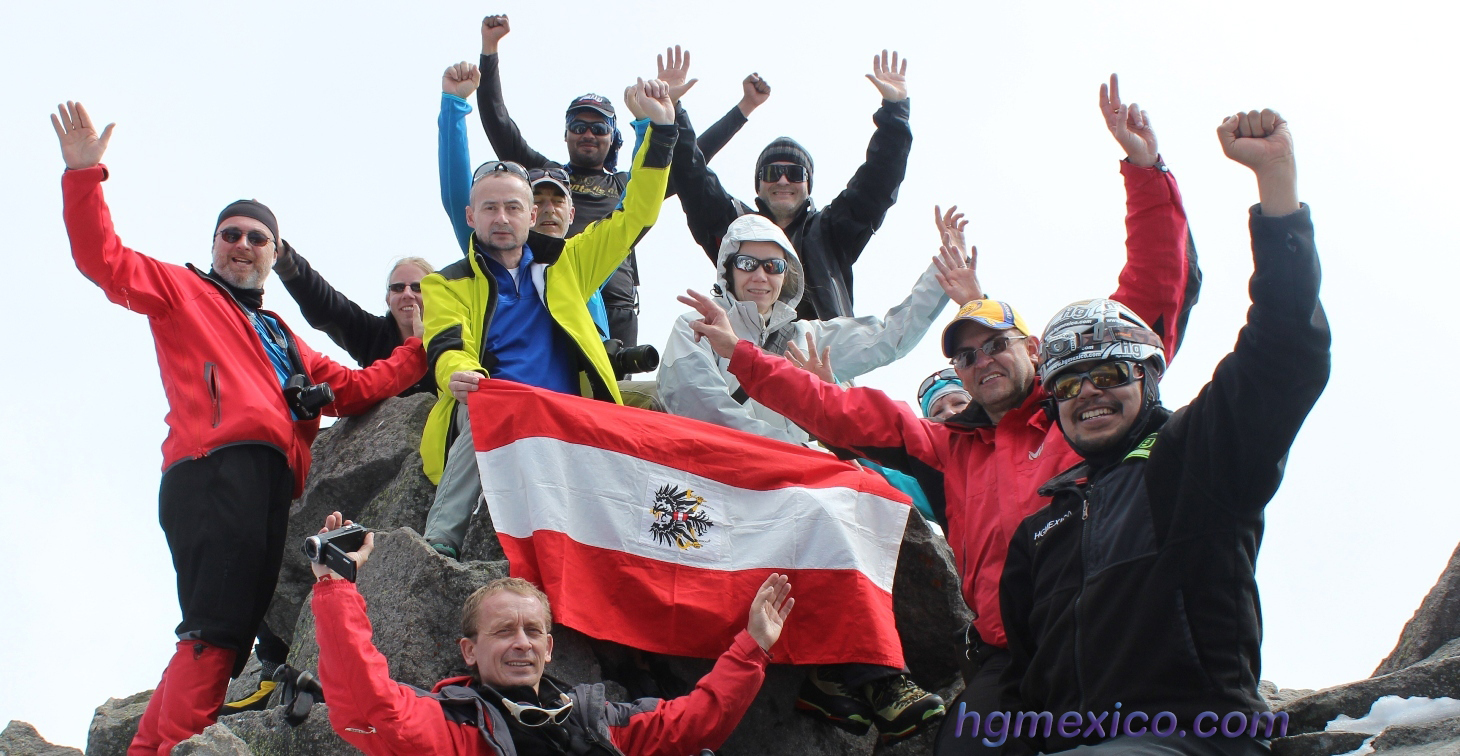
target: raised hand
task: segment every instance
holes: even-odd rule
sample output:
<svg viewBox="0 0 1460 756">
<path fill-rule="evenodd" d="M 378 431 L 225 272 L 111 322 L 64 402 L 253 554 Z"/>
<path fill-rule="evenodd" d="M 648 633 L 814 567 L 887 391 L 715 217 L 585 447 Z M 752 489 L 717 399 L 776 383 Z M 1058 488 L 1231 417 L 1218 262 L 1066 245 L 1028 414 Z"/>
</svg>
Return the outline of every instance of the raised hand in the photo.
<svg viewBox="0 0 1460 756">
<path fill-rule="evenodd" d="M 80 102 L 69 102 L 58 106 L 59 116 L 52 114 L 51 119 L 59 139 L 64 160 L 68 169 L 77 170 L 93 167 L 99 164 L 109 142 L 115 123 L 108 124 L 98 137 L 90 116 Z"/>
<path fill-rule="evenodd" d="M 968 223 L 963 214 L 959 212 L 956 205 L 950 207 L 946 213 L 942 211 L 940 207 L 935 205 L 935 225 L 938 230 L 942 247 L 954 250 L 959 258 L 965 257 L 969 254 L 964 233 Z"/>
<path fill-rule="evenodd" d="M 975 256 L 962 256 L 959 250 L 948 246 L 940 247 L 940 253 L 932 258 L 937 271 L 935 275 L 938 282 L 948 297 L 960 306 L 968 302 L 984 298 L 976 275 Z"/>
<path fill-rule="evenodd" d="M 726 312 L 719 304 L 709 297 L 692 290 L 687 290 L 686 295 L 677 296 L 678 301 L 692 307 L 701 314 L 702 319 L 690 322 L 690 327 L 695 333 L 695 342 L 703 338 L 708 340 L 713 351 L 721 357 L 727 359 L 731 357 L 739 340 L 733 330 Z"/>
<path fill-rule="evenodd" d="M 790 590 L 789 577 L 773 572 L 761 586 L 752 602 L 747 627 L 747 631 L 764 651 L 769 652 L 780 637 L 784 624 L 794 605 L 795 599 L 789 597 Z"/>
<path fill-rule="evenodd" d="M 738 106 L 744 116 L 748 118 L 753 111 L 768 100 L 771 92 L 771 86 L 757 73 L 752 73 L 742 81 L 743 96 Z"/>
<path fill-rule="evenodd" d="M 348 552 L 347 556 L 355 562 L 357 575 L 364 566 L 374 548 L 374 533 L 367 533 L 363 543 L 359 550 L 354 552 Z M 324 525 L 318 533 L 322 534 L 353 523 L 352 521 L 344 519 L 340 512 L 336 511 L 326 516 Z M 316 578 L 321 578 L 334 573 L 328 566 L 311 562 L 311 568 Z"/>
<path fill-rule="evenodd" d="M 826 383 L 835 383 L 834 373 L 829 356 L 829 347 L 825 347 L 818 353 L 813 335 L 809 331 L 806 335 L 806 350 L 804 354 L 794 341 L 790 341 L 786 355 L 787 359 L 794 365 L 816 375 Z"/>
<path fill-rule="evenodd" d="M 631 105 L 630 110 L 635 113 L 642 112 L 642 117 L 647 117 L 653 124 L 666 125 L 674 124 L 674 104 L 669 95 L 669 86 L 664 82 L 656 79 L 647 81 L 639 79 L 633 95 L 638 111 Z"/>
<path fill-rule="evenodd" d="M 1103 83 L 1100 88 L 1100 109 L 1108 128 L 1126 153 L 1131 163 L 1143 167 L 1149 167 L 1155 164 L 1158 158 L 1157 141 L 1147 113 L 1135 103 L 1123 104 L 1120 99 L 1117 75 L 1112 72 L 1108 86 Z"/>
<path fill-rule="evenodd" d="M 442 91 L 466 100 L 479 86 L 481 75 L 476 65 L 464 61 L 446 68 L 442 78 Z"/>
<path fill-rule="evenodd" d="M 884 49 L 880 56 L 873 55 L 873 73 L 865 75 L 878 89 L 885 101 L 896 102 L 904 100 L 908 97 L 905 77 L 907 62 L 903 59 L 899 68 L 899 60 L 897 51 L 891 53 L 890 62 L 888 51 Z"/>
<path fill-rule="evenodd" d="M 1286 121 L 1274 110 L 1266 109 L 1259 112 L 1255 110 L 1226 117 L 1216 131 L 1226 157 L 1253 170 L 1258 180 L 1263 215 L 1285 215 L 1300 208 L 1296 191 L 1296 169 L 1293 140 Z"/>
<path fill-rule="evenodd" d="M 686 81 L 690 64 L 690 54 L 688 50 L 682 51 L 678 44 L 671 48 L 667 48 L 665 54 L 657 56 L 657 79 L 664 82 L 668 87 L 668 93 L 672 103 L 677 103 L 684 94 L 697 83 L 698 79 L 690 79 Z"/>
<path fill-rule="evenodd" d="M 508 16 L 504 14 L 486 16 L 483 20 L 481 28 L 482 46 L 482 54 L 489 55 L 497 53 L 499 41 L 510 32 L 510 27 Z"/>
</svg>

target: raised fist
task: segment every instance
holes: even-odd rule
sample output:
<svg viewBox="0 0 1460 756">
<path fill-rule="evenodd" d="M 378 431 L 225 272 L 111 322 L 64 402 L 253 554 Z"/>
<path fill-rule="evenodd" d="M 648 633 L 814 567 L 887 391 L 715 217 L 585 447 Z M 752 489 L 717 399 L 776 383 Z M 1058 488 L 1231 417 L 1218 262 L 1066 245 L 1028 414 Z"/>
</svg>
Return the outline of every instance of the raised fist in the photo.
<svg viewBox="0 0 1460 756">
<path fill-rule="evenodd" d="M 480 81 L 480 73 L 476 65 L 464 61 L 447 68 L 442 77 L 442 92 L 466 99 L 478 88 Z"/>
<path fill-rule="evenodd" d="M 482 54 L 488 55 L 497 53 L 498 42 L 510 32 L 509 16 L 502 14 L 486 16 L 483 20 L 481 28 L 482 44 Z"/>
</svg>

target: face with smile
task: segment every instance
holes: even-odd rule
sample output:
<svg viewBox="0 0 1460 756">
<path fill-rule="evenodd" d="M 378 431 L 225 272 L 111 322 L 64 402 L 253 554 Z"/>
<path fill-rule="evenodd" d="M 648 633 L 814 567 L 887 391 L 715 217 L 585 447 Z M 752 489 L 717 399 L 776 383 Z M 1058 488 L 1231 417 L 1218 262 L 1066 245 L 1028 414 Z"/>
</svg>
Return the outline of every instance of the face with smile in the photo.
<svg viewBox="0 0 1460 756">
<path fill-rule="evenodd" d="M 563 193 L 561 189 L 549 181 L 543 181 L 534 187 L 533 198 L 537 214 L 533 230 L 548 236 L 562 238 L 566 236 L 575 214 L 575 210 L 571 198 Z"/>
<path fill-rule="evenodd" d="M 1022 334 L 1014 329 L 994 330 L 972 322 L 961 323 L 955 342 L 954 354 L 964 349 L 982 347 L 992 339 L 1013 338 L 1004 350 L 992 356 L 977 351 L 973 363 L 956 370 L 961 382 L 973 401 L 981 406 L 996 423 L 1006 412 L 1023 404 L 1034 384 L 1039 340 L 1033 336 L 1021 338 Z"/>
<path fill-rule="evenodd" d="M 775 218 L 788 218 L 800 208 L 808 196 L 808 181 L 790 182 L 789 177 L 782 175 L 775 182 L 757 181 L 757 196 L 769 207 Z M 768 165 L 796 165 L 786 161 L 775 161 Z"/>
<path fill-rule="evenodd" d="M 762 315 L 768 314 L 780 296 L 785 280 L 786 273 L 773 274 L 766 271 L 763 266 L 758 266 L 753 272 L 746 272 L 732 266 L 730 271 L 731 277 L 731 290 L 735 297 L 741 301 L 754 302 Z M 741 243 L 738 253 L 746 255 L 762 260 L 785 259 L 785 252 L 777 243 L 765 241 L 746 241 Z"/>
<path fill-rule="evenodd" d="M 1071 443 L 1082 453 L 1088 455 L 1107 451 L 1125 437 L 1139 416 L 1143 399 L 1143 367 L 1136 365 L 1130 382 L 1124 385 L 1103 389 L 1095 387 L 1089 378 L 1082 380 L 1079 395 L 1057 404 L 1061 426 Z M 1099 363 L 1083 363 L 1072 366 L 1072 370 L 1089 370 Z"/>
<path fill-rule="evenodd" d="M 386 301 L 390 312 L 398 323 L 410 323 L 410 318 L 405 309 L 413 306 L 417 312 L 421 312 L 422 299 L 419 291 L 414 290 L 412 286 L 418 286 L 427 273 L 414 263 L 402 262 L 391 272 L 388 282 Z M 391 291 L 390 285 L 405 284 L 405 289 L 400 292 Z"/>
<path fill-rule="evenodd" d="M 262 287 L 270 272 L 277 253 L 277 241 L 266 225 L 252 218 L 240 216 L 231 216 L 220 223 L 213 238 L 212 267 L 230 285 L 243 289 L 257 289 Z M 257 232 L 270 240 L 261 247 L 251 245 L 248 238 L 249 232 Z M 224 240 L 222 232 L 232 227 L 243 233 L 236 242 L 230 243 Z"/>
<path fill-rule="evenodd" d="M 565 131 L 565 140 L 572 164 L 588 168 L 597 169 L 601 168 L 611 148 L 613 141 L 612 128 L 604 135 L 595 135 L 591 128 L 580 134 L 575 134 L 570 130 Z M 607 119 L 601 114 L 591 109 L 584 108 L 571 112 L 570 121 L 582 121 L 590 124 L 597 123 L 607 124 Z"/>
<path fill-rule="evenodd" d="M 503 590 L 484 597 L 478 609 L 478 630 L 475 637 L 460 639 L 459 644 L 463 658 L 467 665 L 476 669 L 482 681 L 496 687 L 527 686 L 536 690 L 546 665 L 551 659 L 553 641 L 544 606 L 537 598 Z"/>
<path fill-rule="evenodd" d="M 488 175 L 476 182 L 471 192 L 471 203 L 466 210 L 467 224 L 472 227 L 479 242 L 489 251 L 511 251 L 521 248 L 526 241 L 528 231 L 535 223 L 537 212 L 526 180 L 505 171 L 499 171 Z"/>
</svg>

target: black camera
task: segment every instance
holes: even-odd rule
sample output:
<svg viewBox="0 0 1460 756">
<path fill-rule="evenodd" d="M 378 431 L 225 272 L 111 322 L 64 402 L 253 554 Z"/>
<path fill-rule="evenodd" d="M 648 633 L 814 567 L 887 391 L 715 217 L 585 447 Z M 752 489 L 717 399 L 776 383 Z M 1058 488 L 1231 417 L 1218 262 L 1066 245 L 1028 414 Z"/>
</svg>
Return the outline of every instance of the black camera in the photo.
<svg viewBox="0 0 1460 756">
<path fill-rule="evenodd" d="M 617 339 L 606 339 L 603 343 L 614 373 L 621 376 L 636 373 L 650 372 L 656 370 L 659 364 L 659 353 L 653 345 L 645 344 L 632 347 L 624 347 L 622 341 Z"/>
<path fill-rule="evenodd" d="M 351 524 L 325 533 L 306 538 L 303 545 L 303 553 L 310 562 L 326 566 L 351 582 L 356 581 L 356 563 L 346 554 L 359 550 L 363 544 L 368 531 L 359 525 Z"/>
<path fill-rule="evenodd" d="M 287 405 L 300 420 L 310 420 L 319 416 L 321 409 L 335 400 L 334 392 L 327 383 L 309 384 L 307 378 L 302 374 L 295 374 L 288 379 L 282 389 Z"/>
</svg>

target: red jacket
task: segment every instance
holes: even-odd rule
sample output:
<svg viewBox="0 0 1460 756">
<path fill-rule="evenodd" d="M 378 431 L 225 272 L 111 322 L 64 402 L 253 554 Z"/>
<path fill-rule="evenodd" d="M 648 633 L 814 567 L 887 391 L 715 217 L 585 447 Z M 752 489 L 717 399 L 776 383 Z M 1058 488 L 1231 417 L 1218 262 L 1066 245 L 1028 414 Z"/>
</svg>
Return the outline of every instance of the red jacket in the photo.
<svg viewBox="0 0 1460 756">
<path fill-rule="evenodd" d="M 372 644 L 372 631 L 363 599 L 351 582 L 332 579 L 315 585 L 312 601 L 319 651 L 318 674 L 328 702 L 331 725 L 339 736 L 371 756 L 402 756 L 418 754 L 449 754 L 463 756 L 512 756 L 516 753 L 502 715 L 457 678 L 441 681 L 431 693 L 391 680 L 387 660 Z M 669 700 L 644 699 L 631 703 L 609 703 L 602 698 L 602 685 L 579 685 L 569 692 L 575 703 L 574 716 L 588 716 L 584 727 L 608 738 L 614 748 L 629 756 L 682 756 L 720 747 L 738 724 L 759 690 L 770 657 L 744 630 L 690 694 Z"/>
<path fill-rule="evenodd" d="M 182 460 L 200 458 L 221 447 L 243 443 L 266 443 L 284 453 L 295 476 L 295 497 L 301 494 L 310 463 L 310 446 L 319 429 L 319 419 L 293 421 L 274 369 L 251 322 L 226 290 L 196 270 L 159 261 L 124 246 L 115 232 L 100 184 L 108 175 L 104 165 L 86 169 L 63 173 L 64 218 L 77 268 L 115 303 L 149 317 L 168 406 L 169 433 L 163 444 L 164 470 Z M 420 380 L 427 366 L 420 339 L 409 339 L 388 358 L 362 370 L 350 370 L 321 355 L 294 336 L 308 378 L 314 383 L 329 383 L 337 399 L 323 410 L 334 417 L 358 414 Z"/>
<path fill-rule="evenodd" d="M 728 367 L 753 399 L 792 420 L 823 442 L 902 469 L 921 463 L 941 473 L 944 479 L 948 541 L 955 557 L 964 599 L 976 615 L 974 625 L 983 641 L 1005 648 L 1007 643 L 1000 613 L 999 582 L 1011 537 L 1023 519 L 1049 503 L 1037 490 L 1044 482 L 1081 461 L 1040 406 L 1047 395 L 1038 384 L 1021 406 L 1005 414 L 995 426 L 976 405 L 944 424 L 918 418 L 907 405 L 871 388 L 843 389 L 741 342 Z M 1201 281 L 1177 184 L 1165 167 L 1141 168 L 1121 162 L 1127 193 L 1127 262 L 1112 298 L 1129 306 L 1162 336 L 1168 360 L 1175 354 Z"/>
</svg>

